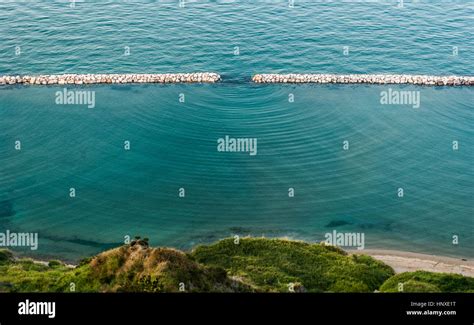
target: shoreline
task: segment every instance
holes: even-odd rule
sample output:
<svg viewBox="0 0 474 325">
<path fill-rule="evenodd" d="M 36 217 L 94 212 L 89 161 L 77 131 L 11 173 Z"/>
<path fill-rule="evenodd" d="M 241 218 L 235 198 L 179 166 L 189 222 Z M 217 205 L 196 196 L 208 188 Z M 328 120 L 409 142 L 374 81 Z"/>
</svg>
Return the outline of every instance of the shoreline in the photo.
<svg viewBox="0 0 474 325">
<path fill-rule="evenodd" d="M 410 252 L 406 251 L 382 249 L 368 249 L 366 250 L 346 250 L 349 254 L 360 255 L 368 255 L 392 267 L 397 274 L 405 272 L 424 271 L 440 273 L 449 273 L 460 274 L 465 276 L 474 277 L 474 260 L 466 258 L 457 258 L 445 256 Z"/>
<path fill-rule="evenodd" d="M 20 261 L 26 259 L 30 260 L 35 264 L 43 265 L 44 266 L 48 266 L 50 260 L 46 260 L 24 256 L 20 256 L 14 255 L 14 260 L 16 261 Z M 63 263 L 67 268 L 74 268 L 78 266 L 80 264 L 71 264 L 66 261 L 62 260 L 57 260 Z"/>
<path fill-rule="evenodd" d="M 137 237 L 128 244 L 116 247 L 85 259 L 72 268 L 58 260 L 52 260 L 47 266 L 45 261 L 15 260 L 11 253 L 0 253 L 1 266 L 0 291 L 13 292 L 71 292 L 70 283 L 77 284 L 73 291 L 82 292 L 182 292 L 182 285 L 188 292 L 263 292 L 362 292 L 367 293 L 388 292 L 399 292 L 400 283 L 408 284 L 402 291 L 411 292 L 471 292 L 474 288 L 474 278 L 457 273 L 413 272 L 397 274 L 393 268 L 381 261 L 365 255 L 355 255 L 334 246 L 322 243 L 314 244 L 277 238 L 253 237 L 243 237 L 236 242 L 236 238 L 228 237 L 220 241 L 207 245 L 195 247 L 192 251 L 183 251 L 162 246 L 156 247 L 150 246 L 148 238 Z M 398 252 L 406 257 L 407 252 Z M 368 251 L 369 254 L 378 252 Z"/>
<path fill-rule="evenodd" d="M 445 273 L 460 274 L 465 276 L 474 277 L 474 259 L 470 258 L 454 257 L 421 253 L 416 253 L 408 251 L 385 249 L 367 249 L 361 250 L 341 248 L 349 255 L 367 255 L 386 264 L 393 268 L 396 274 L 405 272 L 424 271 L 440 273 Z M 80 264 L 76 260 L 74 262 L 56 258 L 46 259 L 39 257 L 33 257 L 26 255 L 20 255 L 13 251 L 16 260 L 25 259 L 30 259 L 37 264 L 48 265 L 50 260 L 59 260 L 66 266 L 70 268 L 74 268 Z M 294 241 L 301 241 L 282 237 L 284 238 L 273 238 L 278 239 Z M 317 242 L 310 242 L 302 241 L 310 244 L 320 244 Z M 158 246 L 161 248 L 175 248 L 164 246 Z M 192 251 L 195 247 L 191 249 L 184 252 Z"/>
</svg>

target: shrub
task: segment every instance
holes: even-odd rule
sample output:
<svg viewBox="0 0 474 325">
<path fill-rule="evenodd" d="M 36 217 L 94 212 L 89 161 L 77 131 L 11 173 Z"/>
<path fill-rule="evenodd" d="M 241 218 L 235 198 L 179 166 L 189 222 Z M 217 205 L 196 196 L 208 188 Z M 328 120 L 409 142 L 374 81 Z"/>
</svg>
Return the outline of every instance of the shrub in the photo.
<svg viewBox="0 0 474 325">
<path fill-rule="evenodd" d="M 56 268 L 64 265 L 63 264 L 61 261 L 57 260 L 52 260 L 48 262 L 48 266 L 51 268 Z"/>
<path fill-rule="evenodd" d="M 385 292 L 399 292 L 399 283 L 403 283 L 403 292 L 474 292 L 474 278 L 463 276 L 459 274 L 437 273 L 422 271 L 417 271 L 415 272 L 408 272 L 397 274 L 389 279 L 381 286 L 380 291 Z"/>
<path fill-rule="evenodd" d="M 6 249 L 0 249 L 0 264 L 4 263 L 8 263 L 13 261 L 13 256 L 12 252 Z"/>
</svg>

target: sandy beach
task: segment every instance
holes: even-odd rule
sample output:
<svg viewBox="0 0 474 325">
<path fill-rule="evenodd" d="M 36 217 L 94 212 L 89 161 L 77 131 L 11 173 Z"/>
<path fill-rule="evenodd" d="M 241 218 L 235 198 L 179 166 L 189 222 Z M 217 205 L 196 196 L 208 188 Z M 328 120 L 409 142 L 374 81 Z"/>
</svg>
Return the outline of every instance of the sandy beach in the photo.
<svg viewBox="0 0 474 325">
<path fill-rule="evenodd" d="M 347 251 L 352 254 L 362 254 L 371 256 L 376 259 L 380 260 L 393 268 L 396 273 L 409 272 L 420 270 L 444 273 L 455 273 L 467 276 L 474 277 L 474 260 L 448 257 L 417 253 L 392 250 L 372 249 L 359 251 L 352 250 Z"/>
</svg>

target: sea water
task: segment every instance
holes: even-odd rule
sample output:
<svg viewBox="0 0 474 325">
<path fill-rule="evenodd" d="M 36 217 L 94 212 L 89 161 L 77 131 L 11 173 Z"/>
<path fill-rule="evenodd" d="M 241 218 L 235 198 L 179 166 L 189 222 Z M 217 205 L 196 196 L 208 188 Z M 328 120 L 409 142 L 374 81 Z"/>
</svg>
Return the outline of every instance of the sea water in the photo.
<svg viewBox="0 0 474 325">
<path fill-rule="evenodd" d="M 0 86 L 0 231 L 39 233 L 39 249 L 26 254 L 75 260 L 118 245 L 128 236 L 149 237 L 152 244 L 186 249 L 233 235 L 285 237 L 318 242 L 334 231 L 364 233 L 365 248 L 396 249 L 451 256 L 474 257 L 474 244 L 474 89 L 467 87 L 428 87 L 385 85 L 257 85 L 249 82 L 253 73 L 390 73 L 474 75 L 472 2 L 406 2 L 402 9 L 396 1 L 366 2 L 343 2 L 296 1 L 293 9 L 284 1 L 195 1 L 180 8 L 178 1 L 76 2 L 74 6 L 67 2 L 0 2 L 0 74 L 83 73 L 149 73 L 208 71 L 220 73 L 224 81 L 214 84 L 68 86 L 66 91 L 88 91 L 94 94 L 94 105 L 56 103 L 56 93 L 65 91 L 65 86 Z M 219 140 L 227 138 L 254 139 L 258 147 L 254 156 L 245 151 L 218 150 Z M 381 101 L 385 93 L 405 90 L 419 95 L 419 106 Z"/>
</svg>

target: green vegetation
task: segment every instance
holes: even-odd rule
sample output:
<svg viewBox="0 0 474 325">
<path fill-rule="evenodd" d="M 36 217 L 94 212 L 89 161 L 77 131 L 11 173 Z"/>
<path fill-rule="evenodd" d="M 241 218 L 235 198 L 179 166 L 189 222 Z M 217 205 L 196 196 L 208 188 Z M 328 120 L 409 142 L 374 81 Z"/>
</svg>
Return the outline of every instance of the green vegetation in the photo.
<svg viewBox="0 0 474 325">
<path fill-rule="evenodd" d="M 72 271 L 61 264 L 57 266 L 50 267 L 46 265 L 36 263 L 30 259 L 24 259 L 16 261 L 10 261 L 7 263 L 0 264 L 0 291 L 27 292 L 55 292 L 64 291 L 69 285 L 70 280 L 73 276 Z"/>
<path fill-rule="evenodd" d="M 233 239 L 226 239 L 212 245 L 197 247 L 192 253 L 192 257 L 202 264 L 223 268 L 232 276 L 236 277 L 253 288 L 257 291 L 272 292 L 288 292 L 292 284 L 296 291 L 321 292 L 372 292 L 379 288 L 385 280 L 394 274 L 393 270 L 388 266 L 368 256 L 350 256 L 342 250 L 336 247 L 319 244 L 311 244 L 303 242 L 278 239 L 250 238 L 240 239 L 239 245 L 235 244 Z"/>
<path fill-rule="evenodd" d="M 459 274 L 439 273 L 435 273 L 423 271 L 418 271 L 414 272 L 409 272 L 397 274 L 389 279 L 381 286 L 380 290 L 383 292 L 399 292 L 399 283 L 403 283 L 403 292 L 474 292 L 474 278 L 463 276 Z"/>
<path fill-rule="evenodd" d="M 0 265 L 0 291 L 23 292 L 118 292 L 122 291 L 145 292 L 178 292 L 184 290 L 188 292 L 225 292 L 246 291 L 251 290 L 244 285 L 229 278 L 224 270 L 199 264 L 192 260 L 184 253 L 176 250 L 164 248 L 149 248 L 147 243 L 137 240 L 128 245 L 107 251 L 92 258 L 84 260 L 75 268 L 70 268 L 57 261 L 50 261 L 47 265 L 35 263 L 29 259 L 14 261 L 10 260 Z"/>
<path fill-rule="evenodd" d="M 12 252 L 9 251 L 5 249 L 0 249 L 0 265 L 5 263 L 9 263 L 9 262 L 13 261 L 13 256 Z"/>
<path fill-rule="evenodd" d="M 243 291 L 244 287 L 239 283 L 229 279 L 224 270 L 205 266 L 197 263 L 189 258 L 185 253 L 173 249 L 163 248 L 149 248 L 147 243 L 145 244 L 138 242 L 134 245 L 133 241 L 131 246 L 125 246 L 100 254 L 84 267 L 89 269 L 90 277 L 99 282 L 101 291 L 134 291 L 157 292 L 178 292 L 184 290 L 188 292 L 220 292 Z"/>
<path fill-rule="evenodd" d="M 211 245 L 199 246 L 188 254 L 174 249 L 149 247 L 148 239 L 137 237 L 130 244 L 106 251 L 96 256 L 82 260 L 77 267 L 72 268 L 59 261 L 53 260 L 48 263 L 39 263 L 29 259 L 14 259 L 13 254 L 6 250 L 0 250 L 0 291 L 15 292 L 200 292 L 370 292 L 378 291 L 389 292 L 398 292 L 399 283 L 403 283 L 404 292 L 474 292 L 474 279 L 454 274 L 442 274 L 426 272 L 414 272 L 395 275 L 390 267 L 368 256 L 362 255 L 349 255 L 337 247 L 279 239 L 245 238 L 234 244 L 234 239 L 226 239 Z"/>
</svg>

